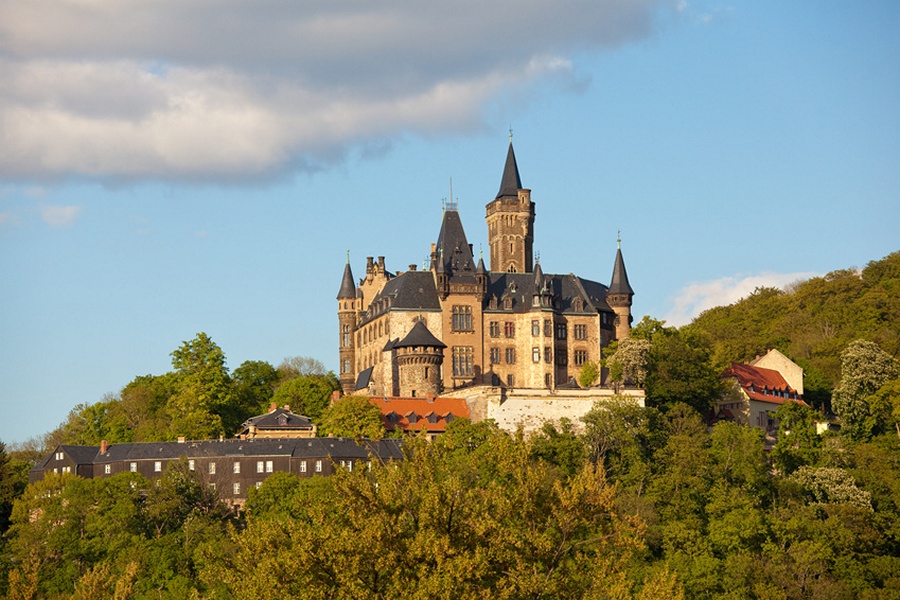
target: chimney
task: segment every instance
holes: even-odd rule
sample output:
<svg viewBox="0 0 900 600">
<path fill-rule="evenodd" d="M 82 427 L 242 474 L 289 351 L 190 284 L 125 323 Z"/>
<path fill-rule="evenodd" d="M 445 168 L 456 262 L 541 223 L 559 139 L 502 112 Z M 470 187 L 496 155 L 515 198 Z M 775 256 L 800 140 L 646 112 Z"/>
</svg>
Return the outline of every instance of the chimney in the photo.
<svg viewBox="0 0 900 600">
<path fill-rule="evenodd" d="M 277 403 L 273 402 L 271 402 L 269 411 L 270 413 L 275 411 L 277 408 Z"/>
<path fill-rule="evenodd" d="M 417 270 L 417 265 L 413 263 L 409 265 L 409 271 L 411 271 L 413 272 Z"/>
<path fill-rule="evenodd" d="M 286 404 L 285 404 L 283 408 L 286 411 L 290 412 L 290 406 Z"/>
<path fill-rule="evenodd" d="M 101 440 L 100 447 L 100 454 L 106 454 L 106 453 L 108 449 L 108 445 L 106 440 Z"/>
<path fill-rule="evenodd" d="M 426 393 L 425 397 L 426 399 L 429 403 L 433 403 L 436 397 L 434 393 L 428 392 L 430 393 Z"/>
<path fill-rule="evenodd" d="M 178 436 L 177 441 L 177 442 L 182 444 L 185 443 L 186 439 L 184 436 Z"/>
</svg>

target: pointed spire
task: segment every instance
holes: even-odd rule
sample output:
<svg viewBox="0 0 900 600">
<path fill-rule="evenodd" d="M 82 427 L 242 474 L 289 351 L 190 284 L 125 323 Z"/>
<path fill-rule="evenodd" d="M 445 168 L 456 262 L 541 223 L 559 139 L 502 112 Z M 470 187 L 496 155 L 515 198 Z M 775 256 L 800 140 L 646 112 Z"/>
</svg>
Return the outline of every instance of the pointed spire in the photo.
<svg viewBox="0 0 900 600">
<path fill-rule="evenodd" d="M 536 293 L 540 293 L 542 291 L 544 284 L 544 278 L 542 270 L 539 257 L 534 267 L 534 282 Z"/>
<path fill-rule="evenodd" d="M 337 299 L 355 299 L 357 295 L 349 260 L 349 249 L 347 252 L 347 260 L 344 271 L 340 290 Z"/>
<path fill-rule="evenodd" d="M 512 141 L 510 140 L 508 152 L 503 174 L 501 180 L 501 184 L 496 198 L 507 196 L 512 196 L 514 197 L 518 195 L 518 190 L 522 189 L 522 185 L 513 148 Z"/>
<path fill-rule="evenodd" d="M 621 238 L 619 237 L 617 241 L 618 246 L 617 250 L 612 278 L 609 289 L 609 294 L 621 294 L 633 296 L 634 292 L 629 283 L 621 248 Z"/>
<path fill-rule="evenodd" d="M 482 275 L 486 273 L 486 270 L 483 259 L 484 258 L 480 257 L 475 271 L 477 275 Z"/>
</svg>

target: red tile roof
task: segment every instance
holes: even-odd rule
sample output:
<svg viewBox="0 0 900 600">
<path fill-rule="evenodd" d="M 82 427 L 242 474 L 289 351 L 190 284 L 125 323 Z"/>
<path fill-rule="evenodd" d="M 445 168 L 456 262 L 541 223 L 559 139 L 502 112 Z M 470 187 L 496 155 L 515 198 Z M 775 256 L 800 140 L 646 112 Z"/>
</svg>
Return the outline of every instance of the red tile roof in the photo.
<svg viewBox="0 0 900 600">
<path fill-rule="evenodd" d="M 740 363 L 732 363 L 731 367 L 724 372 L 723 377 L 735 379 L 750 399 L 775 404 L 782 404 L 787 401 L 796 401 L 805 404 L 802 399 L 778 371 Z"/>
<path fill-rule="evenodd" d="M 470 418 L 470 413 L 465 400 L 461 398 L 437 397 L 433 398 L 369 397 L 369 401 L 381 409 L 383 422 L 388 431 L 392 431 L 398 428 L 404 431 L 414 432 L 424 430 L 430 433 L 439 433 L 444 431 L 449 423 L 455 418 Z"/>
</svg>

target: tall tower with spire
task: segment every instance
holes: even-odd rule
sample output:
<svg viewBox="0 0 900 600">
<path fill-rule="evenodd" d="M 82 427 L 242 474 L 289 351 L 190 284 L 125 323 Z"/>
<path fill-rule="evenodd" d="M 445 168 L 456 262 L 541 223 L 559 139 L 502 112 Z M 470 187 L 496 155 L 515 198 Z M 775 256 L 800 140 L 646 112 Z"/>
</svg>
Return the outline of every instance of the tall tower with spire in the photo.
<svg viewBox="0 0 900 600">
<path fill-rule="evenodd" d="M 347 261 L 344 271 L 340 289 L 337 298 L 338 304 L 340 373 L 339 380 L 344 394 L 349 394 L 353 392 L 355 384 L 355 349 L 354 336 L 360 307 L 350 265 L 348 252 Z"/>
<path fill-rule="evenodd" d="M 533 247 L 535 208 L 530 199 L 530 190 L 522 187 L 510 134 L 510 143 L 499 190 L 494 200 L 486 205 L 486 214 L 490 251 L 490 271 L 495 272 L 506 272 L 529 273 L 533 271 Z"/>
<path fill-rule="evenodd" d="M 631 313 L 632 300 L 634 292 L 629 283 L 621 248 L 621 239 L 620 236 L 617 240 L 617 250 L 613 272 L 607 296 L 607 302 L 614 311 L 616 315 L 615 323 L 616 339 L 621 340 L 628 338 L 630 334 L 630 326 L 633 319 Z"/>
</svg>

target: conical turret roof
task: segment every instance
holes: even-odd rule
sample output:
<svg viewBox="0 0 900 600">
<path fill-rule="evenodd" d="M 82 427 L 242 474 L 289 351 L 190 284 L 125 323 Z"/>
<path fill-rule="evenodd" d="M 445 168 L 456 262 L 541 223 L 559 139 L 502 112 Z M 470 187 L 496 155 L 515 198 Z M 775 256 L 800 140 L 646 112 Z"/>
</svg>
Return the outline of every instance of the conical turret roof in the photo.
<svg viewBox="0 0 900 600">
<path fill-rule="evenodd" d="M 345 266 L 340 290 L 337 296 L 337 299 L 354 299 L 357 297 L 356 290 L 350 265 L 349 259 Z"/>
<path fill-rule="evenodd" d="M 609 294 L 626 294 L 633 297 L 634 292 L 629 283 L 624 261 L 620 246 L 617 251 L 611 282 L 609 289 Z"/>
<path fill-rule="evenodd" d="M 434 336 L 428 329 L 424 321 L 420 320 L 413 327 L 407 335 L 401 341 L 394 343 L 394 348 L 421 346 L 425 347 L 446 348 L 446 345 Z"/>
<path fill-rule="evenodd" d="M 512 142 L 510 142 L 506 161 L 499 190 L 496 198 L 507 196 L 512 196 L 514 197 L 518 195 L 518 190 L 522 189 L 522 185 L 513 148 Z"/>
</svg>

